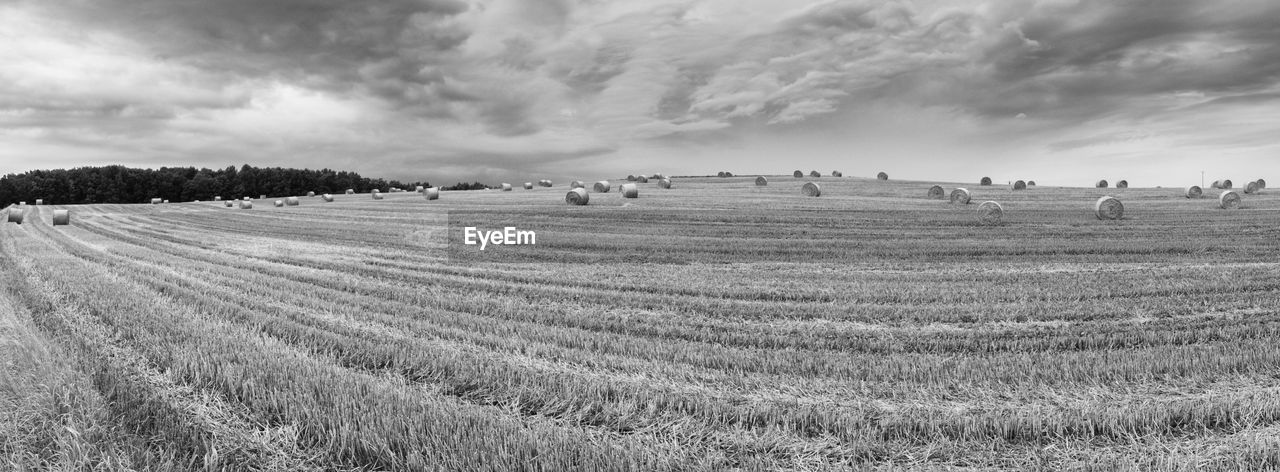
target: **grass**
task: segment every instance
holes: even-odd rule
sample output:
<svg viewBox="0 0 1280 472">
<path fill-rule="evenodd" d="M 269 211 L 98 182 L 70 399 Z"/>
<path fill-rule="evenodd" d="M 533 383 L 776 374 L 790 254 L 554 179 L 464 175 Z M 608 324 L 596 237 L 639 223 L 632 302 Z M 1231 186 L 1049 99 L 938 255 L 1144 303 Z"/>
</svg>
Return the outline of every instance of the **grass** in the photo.
<svg viewBox="0 0 1280 472">
<path fill-rule="evenodd" d="M 333 204 L 305 197 L 299 207 L 226 209 L 220 203 L 35 207 L 29 225 L 0 225 L 0 274 L 7 288 L 0 303 L 5 415 L 0 421 L 0 460 L 15 469 L 443 470 L 845 470 L 851 468 L 1061 470 L 1229 470 L 1278 468 L 1280 294 L 1280 197 L 1249 195 L 1240 211 L 1217 210 L 1215 198 L 1185 199 L 1179 189 L 1009 188 L 968 185 L 975 201 L 998 200 L 1006 211 L 1000 226 L 981 226 L 975 205 L 955 205 L 926 197 L 933 183 L 824 177 L 822 198 L 800 195 L 801 178 L 776 177 L 764 188 L 751 177 L 679 179 L 671 190 L 643 183 L 639 200 L 597 193 L 586 208 L 564 205 L 565 187 L 447 193 L 431 203 L 417 194 L 336 195 Z M 465 226 L 537 230 L 538 245 L 477 250 L 446 243 Z M 1098 221 L 1091 203 L 1106 193 L 1125 202 L 1125 220 Z M 74 211 L 70 227 L 50 227 L 52 209 Z"/>
</svg>

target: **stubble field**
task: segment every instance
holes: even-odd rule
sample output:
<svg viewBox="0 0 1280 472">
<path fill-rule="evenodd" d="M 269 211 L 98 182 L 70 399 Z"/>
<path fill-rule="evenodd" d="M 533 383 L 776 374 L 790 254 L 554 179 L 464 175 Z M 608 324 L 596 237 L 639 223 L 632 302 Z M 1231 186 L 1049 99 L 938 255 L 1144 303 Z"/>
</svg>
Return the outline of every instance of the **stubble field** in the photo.
<svg viewBox="0 0 1280 472">
<path fill-rule="evenodd" d="M 1188 200 L 1181 189 L 1033 188 L 1023 191 L 959 184 L 973 192 L 973 205 L 925 198 L 930 182 L 776 176 L 759 188 L 752 177 L 675 179 L 672 190 L 640 183 L 640 199 L 595 192 L 586 208 L 564 204 L 565 187 L 444 193 L 434 202 L 417 194 L 337 195 L 334 203 L 303 197 L 301 206 L 277 208 L 261 199 L 248 211 L 212 202 L 153 205 L 29 206 L 26 224 L 0 227 L 0 469 L 121 470 L 841 470 L 855 469 L 1226 470 L 1280 468 L 1280 194 L 1244 195 L 1243 209 L 1220 210 L 1214 192 Z M 537 245 L 478 249 L 447 242 L 465 225 L 536 230 Z M 1118 196 L 1125 204 L 1125 219 L 1101 222 L 1092 213 L 1100 195 Z M 975 207 L 986 199 L 1003 204 L 1003 224 L 980 225 Z M 51 226 L 54 209 L 72 209 L 72 226 Z M 801 196 L 799 185 L 812 180 L 823 186 L 819 199 Z"/>
</svg>

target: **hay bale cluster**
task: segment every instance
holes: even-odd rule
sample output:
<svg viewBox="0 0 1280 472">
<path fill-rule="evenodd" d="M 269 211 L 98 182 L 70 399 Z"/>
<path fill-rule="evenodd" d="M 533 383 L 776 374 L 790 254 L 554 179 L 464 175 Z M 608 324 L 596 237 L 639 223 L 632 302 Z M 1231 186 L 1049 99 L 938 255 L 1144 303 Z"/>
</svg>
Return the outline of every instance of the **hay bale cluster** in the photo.
<svg viewBox="0 0 1280 472">
<path fill-rule="evenodd" d="M 841 172 L 837 170 L 833 170 L 832 173 L 832 177 L 841 177 L 843 176 L 842 172 Z"/>
</svg>

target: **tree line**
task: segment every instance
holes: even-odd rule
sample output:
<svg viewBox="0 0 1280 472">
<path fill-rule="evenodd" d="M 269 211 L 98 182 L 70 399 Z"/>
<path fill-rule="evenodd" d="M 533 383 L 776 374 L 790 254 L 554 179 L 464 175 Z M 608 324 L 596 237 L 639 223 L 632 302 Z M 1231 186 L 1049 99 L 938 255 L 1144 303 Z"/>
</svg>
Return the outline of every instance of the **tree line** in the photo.
<svg viewBox="0 0 1280 472">
<path fill-rule="evenodd" d="M 430 187 L 429 182 L 406 182 L 363 177 L 357 173 L 327 169 L 257 168 L 246 164 L 238 169 L 233 165 L 223 169 L 184 167 L 164 167 L 157 169 L 140 169 L 121 166 L 81 167 L 72 169 L 36 170 L 0 177 L 0 202 L 11 203 L 41 199 L 48 204 L 144 203 L 155 197 L 172 201 L 212 200 L 216 196 L 228 199 L 243 197 L 304 195 L 312 191 L 318 194 L 344 192 L 349 189 L 362 193 L 377 189 L 387 193 L 392 187 L 413 191 L 418 186 Z M 460 183 L 442 190 L 489 188 L 477 182 L 472 184 Z"/>
</svg>

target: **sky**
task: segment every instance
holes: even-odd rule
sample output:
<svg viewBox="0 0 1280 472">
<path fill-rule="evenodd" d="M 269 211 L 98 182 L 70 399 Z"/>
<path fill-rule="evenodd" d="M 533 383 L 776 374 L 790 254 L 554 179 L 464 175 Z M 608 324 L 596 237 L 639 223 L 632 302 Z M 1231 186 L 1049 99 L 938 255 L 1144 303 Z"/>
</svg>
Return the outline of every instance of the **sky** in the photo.
<svg viewBox="0 0 1280 472">
<path fill-rule="evenodd" d="M 632 174 L 787 174 L 797 169 L 870 177 L 883 170 L 895 179 L 957 181 L 1030 179 L 1042 185 L 1088 186 L 1098 179 L 1127 179 L 1132 186 L 1178 186 L 1225 178 L 1244 181 L 1280 175 L 1280 4 L 1273 0 L 1080 0 L 964 2 L 947 1 L 575 0 L 92 0 L 0 0 L 0 173 L 95 165 L 227 167 L 241 165 L 347 169 L 372 177 L 440 182 L 610 178 Z"/>
</svg>

